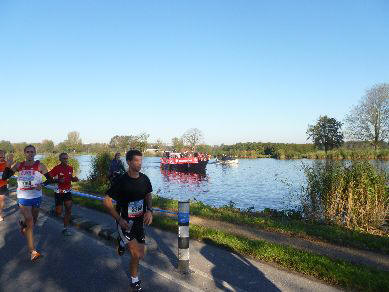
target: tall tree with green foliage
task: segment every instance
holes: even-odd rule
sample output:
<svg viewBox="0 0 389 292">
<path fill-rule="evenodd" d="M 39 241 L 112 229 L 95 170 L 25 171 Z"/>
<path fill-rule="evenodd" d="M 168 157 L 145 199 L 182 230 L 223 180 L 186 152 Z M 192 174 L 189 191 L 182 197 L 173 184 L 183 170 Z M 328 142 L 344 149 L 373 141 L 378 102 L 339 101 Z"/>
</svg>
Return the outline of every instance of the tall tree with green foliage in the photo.
<svg viewBox="0 0 389 292">
<path fill-rule="evenodd" d="M 45 139 L 41 142 L 38 152 L 47 153 L 51 153 L 53 152 L 55 147 L 54 146 L 54 142 L 51 140 Z"/>
<path fill-rule="evenodd" d="M 181 138 L 176 137 L 172 138 L 172 146 L 175 152 L 176 151 L 181 152 L 185 146 L 184 143 L 184 142 L 182 138 Z"/>
<path fill-rule="evenodd" d="M 12 145 L 10 141 L 1 140 L 0 143 L 0 150 L 3 150 L 7 152 L 12 152 L 14 150 Z"/>
<path fill-rule="evenodd" d="M 330 118 L 326 116 L 320 116 L 316 124 L 314 125 L 309 125 L 307 131 L 308 139 L 312 139 L 316 147 L 320 149 L 324 149 L 327 154 L 328 149 L 329 150 L 339 147 L 343 144 L 344 140 L 343 134 L 341 131 L 342 123 L 338 121 L 334 118 Z"/>
<path fill-rule="evenodd" d="M 352 109 L 350 113 L 346 118 L 347 129 L 346 134 L 348 138 L 360 141 L 369 141 L 376 150 L 380 142 L 389 140 L 389 83 L 383 83 L 381 84 L 377 84 L 367 90 L 365 95 L 361 100 L 359 104 Z"/>
<path fill-rule="evenodd" d="M 73 131 L 68 133 L 67 138 L 64 142 L 66 146 L 68 152 L 78 152 L 82 151 L 82 140 L 81 140 L 79 132 L 75 131 Z"/>
</svg>

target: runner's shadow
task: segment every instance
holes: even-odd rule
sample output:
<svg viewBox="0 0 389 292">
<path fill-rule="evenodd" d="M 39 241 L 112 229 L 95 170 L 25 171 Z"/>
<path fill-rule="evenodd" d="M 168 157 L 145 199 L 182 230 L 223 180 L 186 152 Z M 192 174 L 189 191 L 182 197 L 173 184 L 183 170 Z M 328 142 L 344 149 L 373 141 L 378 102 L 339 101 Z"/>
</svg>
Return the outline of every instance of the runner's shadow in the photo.
<svg viewBox="0 0 389 292">
<path fill-rule="evenodd" d="M 18 205 L 17 204 L 16 202 L 14 205 L 8 207 L 3 209 L 4 214 L 4 218 L 12 215 L 18 211 L 19 209 Z"/>
<path fill-rule="evenodd" d="M 253 291 L 282 291 L 266 278 L 266 277 L 262 272 L 247 259 L 240 255 L 235 254 L 225 249 L 221 249 L 208 244 L 202 248 L 200 252 L 209 262 L 213 263 L 214 266 L 211 271 L 216 287 L 224 291 L 234 291 L 238 290 Z M 211 239 L 208 243 L 213 243 Z"/>
<path fill-rule="evenodd" d="M 149 236 L 155 240 L 157 244 L 158 248 L 158 250 L 164 254 L 169 260 L 172 266 L 177 266 L 178 260 L 177 256 L 177 252 L 172 250 L 172 248 L 171 244 L 167 244 L 169 243 L 169 235 L 171 234 L 167 233 L 157 234 L 153 228 L 146 228 L 146 236 Z M 165 235 L 167 236 L 165 239 Z"/>
</svg>

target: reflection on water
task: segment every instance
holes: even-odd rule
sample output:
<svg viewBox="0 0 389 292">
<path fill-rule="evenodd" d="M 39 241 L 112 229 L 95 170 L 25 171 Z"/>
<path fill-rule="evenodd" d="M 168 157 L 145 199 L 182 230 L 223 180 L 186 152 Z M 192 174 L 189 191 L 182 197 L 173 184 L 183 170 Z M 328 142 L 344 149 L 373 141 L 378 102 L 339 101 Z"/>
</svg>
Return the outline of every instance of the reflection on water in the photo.
<svg viewBox="0 0 389 292">
<path fill-rule="evenodd" d="M 161 173 L 164 177 L 164 181 L 167 182 L 173 182 L 185 184 L 197 184 L 203 181 L 207 181 L 208 179 L 207 175 L 203 173 L 195 173 L 181 172 L 170 170 L 165 170 L 161 168 Z"/>
</svg>

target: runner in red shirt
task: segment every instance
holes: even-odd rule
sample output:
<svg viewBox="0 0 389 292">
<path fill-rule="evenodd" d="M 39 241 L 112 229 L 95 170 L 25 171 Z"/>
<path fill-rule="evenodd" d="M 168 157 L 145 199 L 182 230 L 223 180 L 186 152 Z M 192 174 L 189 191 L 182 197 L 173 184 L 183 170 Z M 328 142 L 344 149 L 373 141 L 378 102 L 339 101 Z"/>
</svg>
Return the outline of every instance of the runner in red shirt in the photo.
<svg viewBox="0 0 389 292">
<path fill-rule="evenodd" d="M 0 222 L 2 222 L 4 220 L 2 211 L 3 211 L 4 206 L 5 196 L 6 195 L 8 194 L 7 181 L 2 179 L 2 175 L 6 167 L 11 167 L 6 160 L 5 157 L 6 152 L 4 150 L 0 150 Z M 10 157 L 12 160 L 13 156 L 11 153 L 9 157 Z"/>
<path fill-rule="evenodd" d="M 72 201 L 71 186 L 71 182 L 77 182 L 78 180 L 77 176 L 73 176 L 73 169 L 68 163 L 68 153 L 61 153 L 59 156 L 60 164 L 54 167 L 48 174 L 53 178 L 58 178 L 58 187 L 55 193 L 55 211 L 57 216 L 62 216 L 63 206 L 65 204 L 64 227 L 62 233 L 66 236 L 73 235 L 69 228 L 69 224 L 71 215 Z"/>
</svg>

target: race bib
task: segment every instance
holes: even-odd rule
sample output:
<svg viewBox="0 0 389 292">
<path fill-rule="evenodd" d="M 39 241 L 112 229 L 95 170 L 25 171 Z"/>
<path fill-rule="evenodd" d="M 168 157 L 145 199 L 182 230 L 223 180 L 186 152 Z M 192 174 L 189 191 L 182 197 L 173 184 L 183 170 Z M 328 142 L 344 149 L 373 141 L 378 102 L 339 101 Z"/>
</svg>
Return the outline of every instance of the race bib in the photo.
<svg viewBox="0 0 389 292">
<path fill-rule="evenodd" d="M 128 217 L 131 218 L 138 217 L 142 215 L 143 215 L 143 204 L 144 200 L 142 199 L 143 200 L 133 201 L 135 202 L 130 202 L 128 206 Z"/>
<path fill-rule="evenodd" d="M 25 172 L 27 173 L 22 173 L 17 177 L 18 188 L 23 190 L 24 189 L 33 189 L 37 187 L 38 185 L 42 183 L 42 178 L 40 174 Z"/>
</svg>

